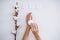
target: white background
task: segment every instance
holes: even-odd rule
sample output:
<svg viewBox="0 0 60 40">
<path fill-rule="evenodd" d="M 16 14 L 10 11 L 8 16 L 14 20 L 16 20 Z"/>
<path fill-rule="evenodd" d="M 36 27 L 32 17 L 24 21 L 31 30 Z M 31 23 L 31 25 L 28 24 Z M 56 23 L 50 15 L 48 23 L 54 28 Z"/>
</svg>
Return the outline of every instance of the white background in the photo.
<svg viewBox="0 0 60 40">
<path fill-rule="evenodd" d="M 60 0 L 4 0 L 0 0 L 0 40 L 14 40 L 14 36 L 10 33 L 14 30 L 14 21 L 13 20 L 14 8 L 16 1 L 18 1 L 19 5 L 19 18 L 18 22 L 20 25 L 20 26 L 17 31 L 17 38 L 16 36 L 17 40 L 22 40 L 22 38 L 26 29 L 26 24 L 25 20 L 26 16 L 29 12 L 32 12 L 33 17 L 36 22 L 38 23 L 39 27 L 40 37 L 41 35 L 42 40 L 60 40 Z M 34 36 L 30 30 L 29 39 L 27 40 L 35 40 Z"/>
</svg>

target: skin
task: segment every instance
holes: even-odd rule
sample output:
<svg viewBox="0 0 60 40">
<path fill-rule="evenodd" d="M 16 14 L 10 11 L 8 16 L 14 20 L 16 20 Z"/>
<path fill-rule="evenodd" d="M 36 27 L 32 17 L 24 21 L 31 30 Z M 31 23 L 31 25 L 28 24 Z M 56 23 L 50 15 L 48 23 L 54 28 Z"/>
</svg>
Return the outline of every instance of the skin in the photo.
<svg viewBox="0 0 60 40">
<path fill-rule="evenodd" d="M 30 30 L 31 30 L 34 35 L 36 39 L 37 40 L 41 40 L 38 29 L 38 25 L 35 23 L 31 23 L 31 25 L 28 25 L 28 20 L 32 20 L 32 18 L 31 11 L 26 17 L 26 21 L 27 27 L 24 35 L 22 40 L 28 40 L 28 38 Z"/>
</svg>

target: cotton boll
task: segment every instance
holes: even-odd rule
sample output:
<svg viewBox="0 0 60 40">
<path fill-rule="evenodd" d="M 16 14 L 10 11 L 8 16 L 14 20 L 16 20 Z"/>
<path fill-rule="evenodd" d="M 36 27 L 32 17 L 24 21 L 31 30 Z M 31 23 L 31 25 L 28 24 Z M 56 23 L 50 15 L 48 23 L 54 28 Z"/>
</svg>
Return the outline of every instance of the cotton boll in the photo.
<svg viewBox="0 0 60 40">
<path fill-rule="evenodd" d="M 18 8 L 18 5 L 15 6 L 18 11 L 19 6 Z"/>
<path fill-rule="evenodd" d="M 11 32 L 14 34 L 16 34 L 16 30 L 15 30 Z"/>
<path fill-rule="evenodd" d="M 18 20 L 19 17 L 14 16 L 14 18 L 13 16 L 14 20 Z"/>
<path fill-rule="evenodd" d="M 17 24 L 18 27 L 20 24 Z"/>
<path fill-rule="evenodd" d="M 16 5 L 16 8 L 18 8 L 18 5 Z"/>
<path fill-rule="evenodd" d="M 16 17 L 17 20 L 19 17 Z"/>
</svg>

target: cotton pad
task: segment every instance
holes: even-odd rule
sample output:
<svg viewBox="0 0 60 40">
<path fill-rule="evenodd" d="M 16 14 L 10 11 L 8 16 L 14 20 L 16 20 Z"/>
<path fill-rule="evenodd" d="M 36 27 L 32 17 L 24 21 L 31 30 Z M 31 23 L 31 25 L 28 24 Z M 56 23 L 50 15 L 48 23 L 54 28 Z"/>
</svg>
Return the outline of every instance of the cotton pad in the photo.
<svg viewBox="0 0 60 40">
<path fill-rule="evenodd" d="M 28 23 L 30 26 L 32 22 L 33 23 L 35 22 L 33 20 L 29 20 Z"/>
</svg>

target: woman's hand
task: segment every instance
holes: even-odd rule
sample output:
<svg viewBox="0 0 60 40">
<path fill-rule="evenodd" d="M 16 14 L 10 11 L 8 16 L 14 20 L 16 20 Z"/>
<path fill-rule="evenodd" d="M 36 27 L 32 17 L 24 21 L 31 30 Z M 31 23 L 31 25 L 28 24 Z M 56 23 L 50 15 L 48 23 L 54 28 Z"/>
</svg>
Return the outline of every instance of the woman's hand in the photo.
<svg viewBox="0 0 60 40">
<path fill-rule="evenodd" d="M 23 40 L 28 40 L 29 31 L 31 30 L 33 33 L 36 39 L 37 40 L 41 40 L 39 33 L 38 26 L 36 23 L 31 23 L 29 26 L 28 21 L 33 19 L 32 18 L 31 11 L 26 17 L 27 28 L 26 29 L 25 33 L 23 37 Z"/>
<path fill-rule="evenodd" d="M 38 25 L 35 23 L 31 23 L 30 27 L 31 25 L 31 30 L 33 33 L 36 39 L 37 40 L 41 40 L 39 33 Z"/>
<path fill-rule="evenodd" d="M 27 27 L 22 40 L 28 40 L 29 33 L 31 28 L 29 24 L 28 26 L 28 20 L 31 20 L 32 18 L 31 13 L 29 13 L 26 17 L 26 21 Z"/>
</svg>

